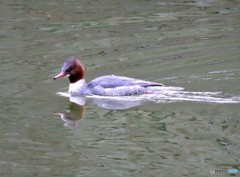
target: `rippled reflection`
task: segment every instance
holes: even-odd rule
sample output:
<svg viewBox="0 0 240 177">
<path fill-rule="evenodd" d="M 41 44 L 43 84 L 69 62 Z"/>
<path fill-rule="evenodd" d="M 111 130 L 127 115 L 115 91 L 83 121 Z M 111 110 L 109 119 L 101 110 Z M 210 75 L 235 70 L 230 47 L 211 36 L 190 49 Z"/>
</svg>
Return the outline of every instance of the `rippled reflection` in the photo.
<svg viewBox="0 0 240 177">
<path fill-rule="evenodd" d="M 86 102 L 88 98 L 95 105 L 101 108 L 111 110 L 123 110 L 142 105 L 147 102 L 152 102 L 160 104 L 164 103 L 183 102 L 201 102 L 209 104 L 213 103 L 218 104 L 240 104 L 240 97 L 238 96 L 227 97 L 221 92 L 194 92 L 184 91 L 184 89 L 180 87 L 160 87 L 162 89 L 157 91 L 152 94 L 147 94 L 136 96 L 131 96 L 113 97 L 90 95 L 92 96 L 70 96 L 70 94 L 66 92 L 58 92 L 57 94 L 61 96 L 68 97 L 70 101 L 70 104 L 68 112 L 63 112 L 57 113 L 61 118 L 64 122 L 64 125 L 68 127 L 77 127 L 79 120 L 83 118 L 85 114 L 85 107 Z"/>
</svg>

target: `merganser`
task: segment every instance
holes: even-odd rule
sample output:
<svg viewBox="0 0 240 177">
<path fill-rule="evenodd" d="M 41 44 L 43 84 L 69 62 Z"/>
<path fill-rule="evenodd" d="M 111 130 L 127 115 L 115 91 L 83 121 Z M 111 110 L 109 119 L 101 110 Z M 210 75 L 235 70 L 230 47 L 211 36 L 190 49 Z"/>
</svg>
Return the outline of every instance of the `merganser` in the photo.
<svg viewBox="0 0 240 177">
<path fill-rule="evenodd" d="M 78 57 L 72 56 L 65 61 L 62 66 L 61 71 L 58 75 L 53 78 L 54 80 L 58 78 L 62 78 L 63 77 L 68 76 L 70 82 L 69 89 L 69 93 L 72 95 L 90 95 L 113 96 L 123 96 L 138 95 L 146 93 L 150 93 L 158 88 L 157 87 L 163 86 L 163 84 L 155 82 L 151 82 L 122 76 L 108 75 L 99 77 L 93 80 L 88 83 L 85 82 L 84 77 L 86 70 Z"/>
</svg>

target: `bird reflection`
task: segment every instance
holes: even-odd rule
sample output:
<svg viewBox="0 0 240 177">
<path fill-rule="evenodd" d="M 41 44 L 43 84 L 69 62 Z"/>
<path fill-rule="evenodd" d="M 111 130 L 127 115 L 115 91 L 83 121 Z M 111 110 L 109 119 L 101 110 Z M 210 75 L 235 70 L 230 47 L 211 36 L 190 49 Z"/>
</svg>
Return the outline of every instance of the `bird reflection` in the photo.
<svg viewBox="0 0 240 177">
<path fill-rule="evenodd" d="M 56 113 L 55 114 L 60 116 L 60 117 L 64 123 L 65 128 L 66 127 L 73 128 L 77 127 L 80 120 L 84 118 L 85 114 L 85 110 L 84 106 L 76 104 L 76 103 L 71 102 L 69 106 L 69 110 L 67 111 Z"/>
<path fill-rule="evenodd" d="M 143 104 L 145 100 L 139 99 L 130 99 L 127 97 L 120 97 L 122 98 L 116 97 L 91 97 L 87 98 L 84 96 L 71 96 L 69 97 L 70 103 L 68 111 L 60 112 L 54 114 L 59 115 L 63 122 L 65 127 L 73 128 L 78 126 L 79 121 L 84 118 L 85 114 L 85 109 L 84 105 L 86 104 L 87 99 L 91 101 L 94 104 L 101 108 L 111 110 L 122 110 L 138 106 Z"/>
<path fill-rule="evenodd" d="M 122 110 L 134 107 L 141 105 L 146 101 L 142 99 L 139 99 L 139 97 L 135 97 L 135 100 L 134 97 L 108 97 L 96 96 L 88 97 L 88 99 L 92 101 L 92 103 L 98 106 L 98 107 L 110 110 Z M 73 102 L 79 105 L 85 105 L 86 101 L 86 97 L 72 97 L 71 95 L 70 100 L 70 102 Z"/>
</svg>

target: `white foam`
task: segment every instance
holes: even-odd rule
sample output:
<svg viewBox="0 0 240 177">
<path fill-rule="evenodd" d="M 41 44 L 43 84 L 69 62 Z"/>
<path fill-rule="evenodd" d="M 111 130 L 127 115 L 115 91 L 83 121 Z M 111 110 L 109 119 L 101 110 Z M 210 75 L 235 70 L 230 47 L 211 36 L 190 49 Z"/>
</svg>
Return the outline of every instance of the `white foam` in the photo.
<svg viewBox="0 0 240 177">
<path fill-rule="evenodd" d="M 69 92 L 57 92 L 56 94 L 60 96 L 66 97 L 70 97 L 71 96 Z"/>
<path fill-rule="evenodd" d="M 239 104 L 240 102 L 240 96 L 227 97 L 226 98 L 222 92 L 194 92 L 186 91 L 181 87 L 161 87 L 161 88 L 157 90 L 150 94 L 137 95 L 131 96 L 107 96 L 89 95 L 85 97 L 89 98 L 104 99 L 109 99 L 117 101 L 117 100 L 122 101 L 149 101 L 159 103 L 181 102 L 203 102 L 207 103 L 230 104 Z M 58 95 L 71 98 L 71 95 L 67 92 L 57 92 L 57 96 Z M 73 96 L 76 97 L 78 96 Z"/>
</svg>

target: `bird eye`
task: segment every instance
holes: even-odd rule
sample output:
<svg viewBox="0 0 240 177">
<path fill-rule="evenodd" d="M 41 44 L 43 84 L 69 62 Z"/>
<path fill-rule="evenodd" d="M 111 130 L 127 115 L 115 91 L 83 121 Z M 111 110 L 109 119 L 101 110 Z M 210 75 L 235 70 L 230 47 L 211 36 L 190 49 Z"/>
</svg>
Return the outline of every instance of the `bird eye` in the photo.
<svg viewBox="0 0 240 177">
<path fill-rule="evenodd" d="M 65 72 L 69 73 L 71 70 L 71 68 L 68 68 Z"/>
</svg>

